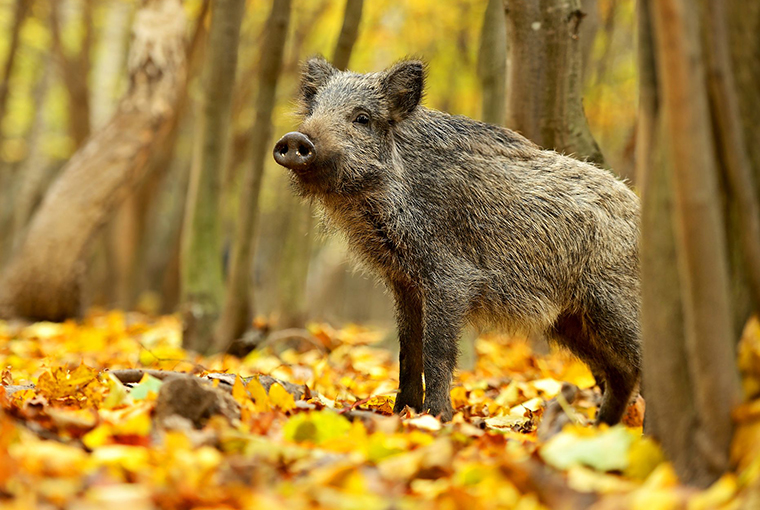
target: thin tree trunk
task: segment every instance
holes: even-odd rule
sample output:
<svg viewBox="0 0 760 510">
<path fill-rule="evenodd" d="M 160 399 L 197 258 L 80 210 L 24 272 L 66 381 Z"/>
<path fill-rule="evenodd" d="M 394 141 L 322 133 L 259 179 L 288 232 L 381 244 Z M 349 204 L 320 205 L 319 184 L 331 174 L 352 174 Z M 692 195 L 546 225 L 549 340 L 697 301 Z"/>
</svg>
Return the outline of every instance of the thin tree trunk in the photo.
<svg viewBox="0 0 760 510">
<path fill-rule="evenodd" d="M 583 17 L 580 0 L 505 0 L 508 62 L 507 77 L 507 105 L 506 126 L 518 131 L 541 146 L 576 156 L 600 165 L 604 164 L 603 156 L 589 129 L 582 105 L 582 70 L 579 28 Z"/>
<path fill-rule="evenodd" d="M 185 85 L 185 17 L 180 0 L 148 0 L 136 15 L 134 25 L 134 36 L 128 63 L 130 81 L 129 89 L 111 121 L 97 133 L 72 157 L 48 192 L 32 221 L 26 238 L 0 277 L 0 314 L 29 317 L 34 319 L 59 320 L 76 315 L 80 312 L 79 280 L 91 240 L 120 203 L 146 174 L 151 152 L 164 141 L 166 123 L 175 113 L 174 106 L 178 93 Z"/>
<path fill-rule="evenodd" d="M 506 114 L 506 89 L 507 55 L 506 21 L 503 0 L 489 0 L 484 15 L 478 57 L 478 74 L 480 78 L 482 90 L 482 106 L 481 117 L 484 122 L 499 125 L 504 125 Z"/>
<path fill-rule="evenodd" d="M 691 399 L 697 418 L 690 433 L 691 443 L 668 452 L 687 482 L 703 486 L 710 484 L 729 468 L 729 449 L 733 432 L 731 412 L 741 396 L 735 359 L 734 335 L 730 302 L 725 230 L 718 190 L 718 168 L 715 162 L 713 136 L 698 29 L 698 21 L 692 8 L 682 0 L 660 0 L 651 5 L 662 107 L 665 137 L 669 142 L 669 160 L 672 167 L 674 200 L 674 224 L 678 271 L 683 305 L 684 335 L 691 389 Z M 678 409 L 671 409 L 667 415 L 655 415 L 655 419 L 666 422 L 653 425 L 662 432 Z M 645 375 L 661 370 L 661 365 L 654 365 Z"/>
<path fill-rule="evenodd" d="M 182 309 L 184 326 L 183 346 L 188 349 L 205 352 L 212 346 L 213 328 L 218 318 L 224 291 L 221 242 L 221 227 L 219 219 L 221 188 L 220 170 L 225 164 L 231 101 L 236 71 L 240 29 L 245 5 L 245 0 L 218 0 L 212 5 L 206 73 L 203 115 L 199 118 L 200 150 L 191 179 L 185 225 L 181 266 Z"/>
<path fill-rule="evenodd" d="M 51 59 L 47 58 L 44 62 L 43 72 L 34 94 L 34 100 L 37 105 L 28 143 L 29 149 L 28 155 L 19 172 L 20 183 L 16 192 L 13 208 L 13 240 L 12 245 L 15 250 L 20 244 L 30 218 L 39 200 L 50 181 L 51 173 L 49 168 L 50 162 L 41 147 L 42 138 L 47 129 L 44 107 L 51 81 Z"/>
<path fill-rule="evenodd" d="M 290 17 L 290 0 L 273 0 L 271 13 L 266 23 L 266 35 L 261 48 L 259 88 L 256 104 L 256 118 L 251 132 L 252 148 L 252 163 L 245 173 L 242 184 L 240 202 L 240 210 L 232 251 L 231 262 L 223 311 L 216 333 L 214 346 L 216 350 L 224 350 L 248 328 L 252 314 L 252 301 L 249 291 L 255 228 L 259 210 L 259 198 L 264 169 L 265 158 L 271 153 L 270 141 L 272 126 L 271 117 L 274 104 L 277 84 L 281 70 Z"/>
<path fill-rule="evenodd" d="M 90 133 L 90 105 L 88 79 L 90 68 L 90 53 L 92 45 L 92 38 L 93 22 L 92 18 L 93 0 L 84 0 L 81 6 L 84 27 L 81 48 L 77 56 L 71 57 L 67 55 L 62 43 L 60 11 L 62 1 L 51 2 L 51 30 L 53 49 L 59 61 L 63 80 L 69 97 L 69 109 L 68 116 L 70 133 L 73 138 L 77 148 L 82 147 Z"/>
<path fill-rule="evenodd" d="M 333 54 L 332 65 L 340 70 L 345 70 L 348 68 L 354 45 L 358 37 L 361 18 L 363 7 L 363 0 L 346 0 L 346 5 L 344 14 L 342 27 Z"/>
<path fill-rule="evenodd" d="M 713 116 L 717 120 L 716 131 L 719 151 L 728 179 L 728 183 L 733 202 L 737 208 L 738 230 L 743 258 L 755 310 L 760 306 L 760 206 L 758 206 L 757 185 L 745 143 L 728 42 L 725 5 L 721 0 L 706 0 L 703 25 L 706 30 L 709 90 Z"/>
<path fill-rule="evenodd" d="M 307 319 L 306 289 L 309 265 L 311 261 L 316 234 L 313 220 L 314 212 L 312 203 L 304 204 L 289 198 L 285 203 L 290 208 L 287 224 L 287 237 L 284 244 L 283 259 L 279 273 L 281 285 L 280 314 L 280 327 L 302 327 Z M 332 60 L 334 67 L 345 70 L 348 66 L 358 35 L 358 29 L 361 22 L 363 0 L 347 0 L 342 27 L 338 37 Z"/>
<path fill-rule="evenodd" d="M 672 175 L 665 151 L 667 144 L 662 138 L 662 127 L 651 21 L 648 13 L 650 0 L 640 0 L 638 5 L 639 31 L 639 89 L 640 93 L 636 155 L 637 177 L 642 196 L 642 227 L 641 247 L 642 293 L 643 391 L 647 406 L 644 431 L 661 442 L 666 452 L 683 452 L 672 458 L 677 471 L 683 474 L 692 472 L 692 466 L 699 463 L 696 449 L 691 449 L 698 418 L 691 396 L 692 385 L 685 343 L 680 279 L 677 270 L 675 235 L 671 219 L 673 214 Z"/>
<path fill-rule="evenodd" d="M 581 0 L 581 8 L 584 14 L 584 17 L 580 27 L 581 61 L 582 75 L 584 84 L 589 83 L 591 58 L 593 51 L 596 37 L 599 30 L 600 18 L 599 8 L 596 0 Z"/>
<path fill-rule="evenodd" d="M 16 0 L 15 10 L 13 24 L 11 28 L 8 55 L 4 64 L 2 76 L 0 80 L 0 121 L 1 123 L 5 115 L 9 90 L 9 82 L 17 55 L 20 44 L 20 34 L 21 28 L 30 10 L 32 0 Z M 2 138 L 2 133 L 0 130 L 0 141 Z"/>
</svg>

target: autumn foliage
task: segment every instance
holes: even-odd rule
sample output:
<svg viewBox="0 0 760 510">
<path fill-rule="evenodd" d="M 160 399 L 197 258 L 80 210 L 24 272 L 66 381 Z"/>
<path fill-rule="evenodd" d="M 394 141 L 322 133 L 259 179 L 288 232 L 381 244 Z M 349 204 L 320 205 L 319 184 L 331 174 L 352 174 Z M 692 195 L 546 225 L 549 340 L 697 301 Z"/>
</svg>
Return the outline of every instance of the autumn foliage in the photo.
<svg viewBox="0 0 760 510">
<path fill-rule="evenodd" d="M 0 322 L 0 362 L 4 368 L 0 390 L 0 508 L 101 508 L 116 502 L 138 508 L 637 508 L 645 502 L 649 508 L 749 508 L 757 494 L 760 471 L 760 400 L 750 401 L 736 412 L 739 425 L 734 452 L 739 474 L 727 474 L 703 493 L 681 485 L 656 444 L 641 434 L 641 401 L 630 407 L 626 425 L 597 429 L 590 425 L 600 393 L 586 367 L 560 351 L 538 356 L 525 340 L 484 333 L 476 341 L 477 362 L 473 371 L 460 371 L 451 395 L 456 411 L 453 422 L 445 425 L 431 415 L 392 415 L 397 369 L 380 332 L 352 326 L 337 331 L 324 324 L 312 324 L 302 338 L 273 342 L 241 359 L 229 356 L 195 357 L 181 349 L 180 324 L 175 316 L 148 318 L 137 314 L 92 313 L 82 322 L 20 324 Z M 193 414 L 194 409 L 166 412 L 161 401 L 167 387 L 191 376 L 203 393 L 225 395 L 226 411 Z M 760 324 L 749 323 L 739 351 L 747 396 L 760 396 Z M 137 383 L 122 383 L 124 370 L 138 368 L 191 373 L 162 380 L 147 374 Z"/>
</svg>

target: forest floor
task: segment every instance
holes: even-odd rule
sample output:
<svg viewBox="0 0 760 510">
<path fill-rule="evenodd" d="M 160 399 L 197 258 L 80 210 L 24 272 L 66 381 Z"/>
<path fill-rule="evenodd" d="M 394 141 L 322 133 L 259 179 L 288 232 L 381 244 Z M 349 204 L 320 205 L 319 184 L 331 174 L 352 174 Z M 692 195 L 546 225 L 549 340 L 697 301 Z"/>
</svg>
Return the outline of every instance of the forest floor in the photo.
<svg viewBox="0 0 760 510">
<path fill-rule="evenodd" d="M 389 351 L 378 346 L 383 334 L 353 325 L 337 331 L 323 324 L 311 325 L 306 340 L 273 342 L 241 359 L 230 356 L 198 357 L 181 350 L 181 326 L 174 316 L 154 318 L 118 312 L 93 313 L 81 322 L 20 324 L 0 322 L 0 404 L 0 509 L 53 508 L 88 509 L 260 508 L 399 509 L 579 508 L 612 509 L 628 508 L 665 509 L 760 508 L 760 482 L 760 399 L 746 404 L 736 413 L 740 422 L 735 451 L 736 473 L 727 474 L 705 491 L 683 486 L 653 440 L 641 435 L 643 400 L 630 407 L 625 425 L 598 428 L 591 426 L 600 392 L 585 366 L 560 351 L 538 356 L 526 341 L 488 334 L 477 338 L 475 370 L 458 372 L 451 392 L 456 416 L 446 425 L 430 415 L 392 415 L 398 368 Z M 241 375 L 197 386 L 213 396 L 211 404 L 189 398 L 190 393 L 166 391 L 172 380 L 145 375 L 139 382 L 125 384 L 114 369 L 145 368 L 189 372 L 202 377 L 221 372 Z M 751 322 L 739 349 L 746 390 L 754 395 L 760 386 L 760 327 Z"/>
</svg>

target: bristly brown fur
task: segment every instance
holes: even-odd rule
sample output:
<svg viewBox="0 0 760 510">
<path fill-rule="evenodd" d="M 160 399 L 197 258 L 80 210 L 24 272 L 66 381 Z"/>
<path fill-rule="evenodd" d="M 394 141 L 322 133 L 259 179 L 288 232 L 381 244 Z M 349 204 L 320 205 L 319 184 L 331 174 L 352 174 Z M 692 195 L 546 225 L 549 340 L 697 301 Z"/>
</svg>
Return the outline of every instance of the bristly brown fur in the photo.
<svg viewBox="0 0 760 510">
<path fill-rule="evenodd" d="M 403 60 L 384 72 L 364 74 L 336 71 L 325 59 L 315 58 L 305 62 L 301 86 L 301 131 L 314 143 L 316 158 L 307 171 L 292 172 L 295 191 L 319 203 L 329 221 L 345 234 L 354 253 L 384 281 L 395 297 L 400 341 L 400 391 L 396 403 L 397 412 L 407 406 L 451 418 L 450 383 L 456 362 L 458 333 L 467 321 L 495 323 L 511 329 L 547 333 L 586 362 L 606 388 L 598 420 L 612 424 L 619 421 L 640 379 L 639 281 L 639 199 L 627 186 L 604 169 L 540 148 L 514 131 L 419 106 L 424 91 L 425 65 L 417 60 Z M 426 389 L 423 402 L 423 371 Z"/>
</svg>

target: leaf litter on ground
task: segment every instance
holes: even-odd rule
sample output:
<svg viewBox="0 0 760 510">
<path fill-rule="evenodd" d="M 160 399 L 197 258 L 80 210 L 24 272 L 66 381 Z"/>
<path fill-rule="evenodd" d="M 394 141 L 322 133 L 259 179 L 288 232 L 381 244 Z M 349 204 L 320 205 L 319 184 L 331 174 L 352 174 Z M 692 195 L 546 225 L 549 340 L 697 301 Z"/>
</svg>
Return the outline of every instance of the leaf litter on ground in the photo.
<svg viewBox="0 0 760 510">
<path fill-rule="evenodd" d="M 338 330 L 322 323 L 308 326 L 309 341 L 278 346 L 273 342 L 241 359 L 223 354 L 205 358 L 181 350 L 181 326 L 176 317 L 148 317 L 114 311 L 93 312 L 80 322 L 22 324 L 0 321 L 0 509 L 50 508 L 97 509 L 112 505 L 140 509 L 206 508 L 453 509 L 631 508 L 664 509 L 750 508 L 760 485 L 760 404 L 756 359 L 760 359 L 760 328 L 756 320 L 747 326 L 738 352 L 748 401 L 736 412 L 735 474 L 728 474 L 704 492 L 682 486 L 654 440 L 642 435 L 643 400 L 631 406 L 623 424 L 610 428 L 591 425 L 600 396 L 587 367 L 563 352 L 535 353 L 529 341 L 484 333 L 475 342 L 477 361 L 473 370 L 458 372 L 451 394 L 456 414 L 450 423 L 407 409 L 398 416 L 392 414 L 398 369 L 389 351 L 381 347 L 382 332 L 352 325 Z"/>
</svg>

